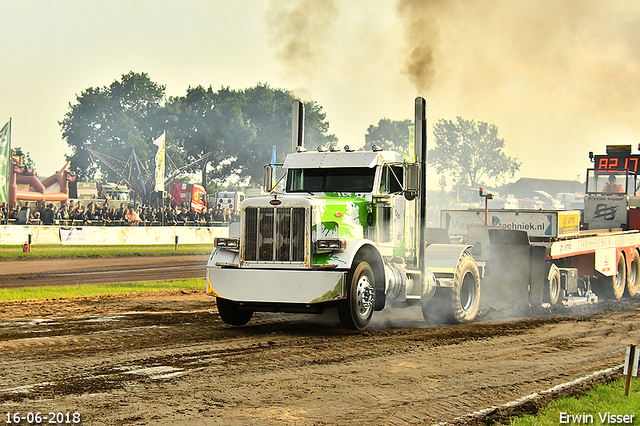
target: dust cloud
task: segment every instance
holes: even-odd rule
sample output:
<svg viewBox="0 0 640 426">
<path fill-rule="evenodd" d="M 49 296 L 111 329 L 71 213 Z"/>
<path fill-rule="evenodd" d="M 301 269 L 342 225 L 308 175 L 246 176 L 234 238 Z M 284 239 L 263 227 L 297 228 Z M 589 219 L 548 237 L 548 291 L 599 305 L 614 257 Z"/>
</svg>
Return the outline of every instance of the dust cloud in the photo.
<svg viewBox="0 0 640 426">
<path fill-rule="evenodd" d="M 269 33 L 269 44 L 275 48 L 275 56 L 286 67 L 285 74 L 291 76 L 300 76 L 313 77 L 325 61 L 328 54 L 326 47 L 331 36 L 338 9 L 334 0 L 271 0 L 266 16 Z"/>
<path fill-rule="evenodd" d="M 407 76 L 419 94 L 426 94 L 431 86 L 435 83 L 436 71 L 435 55 L 439 42 L 439 32 L 437 20 L 439 16 L 443 14 L 447 4 L 445 0 L 399 0 L 397 4 L 397 11 L 403 23 L 405 38 L 405 48 L 408 52 L 401 73 Z"/>
<path fill-rule="evenodd" d="M 521 1 L 491 0 L 480 2 L 469 0 L 397 0 L 392 8 L 383 9 L 379 2 L 289 0 L 285 2 L 272 1 L 267 14 L 271 48 L 295 83 L 318 95 L 324 79 L 332 84 L 321 90 L 348 93 L 360 104 L 366 103 L 377 109 L 366 116 L 353 108 L 343 107 L 337 117 L 335 113 L 341 107 L 334 105 L 328 113 L 330 121 L 343 128 L 364 129 L 384 116 L 399 119 L 410 117 L 396 100 L 424 96 L 429 102 L 430 124 L 441 118 L 453 119 L 457 116 L 498 125 L 502 137 L 507 141 L 506 154 L 522 159 L 521 176 L 573 180 L 589 166 L 588 151 L 604 152 L 607 144 L 637 144 L 640 139 L 640 98 L 634 95 L 640 91 L 640 3 L 632 0 L 605 2 L 590 0 L 526 0 Z"/>
</svg>

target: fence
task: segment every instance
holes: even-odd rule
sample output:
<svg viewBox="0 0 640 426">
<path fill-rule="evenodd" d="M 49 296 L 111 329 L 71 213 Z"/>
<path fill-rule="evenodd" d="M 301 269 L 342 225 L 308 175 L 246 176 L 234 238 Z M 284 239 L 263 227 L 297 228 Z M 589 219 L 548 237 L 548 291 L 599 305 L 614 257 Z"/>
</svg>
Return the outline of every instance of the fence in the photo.
<svg viewBox="0 0 640 426">
<path fill-rule="evenodd" d="M 88 226 L 76 227 L 72 226 L 18 225 L 0 225 L 0 245 L 20 245 L 30 240 L 32 244 L 91 245 L 135 245 L 158 244 L 174 244 L 177 236 L 180 244 L 213 244 L 214 237 L 228 237 L 228 227 L 182 226 Z"/>
</svg>

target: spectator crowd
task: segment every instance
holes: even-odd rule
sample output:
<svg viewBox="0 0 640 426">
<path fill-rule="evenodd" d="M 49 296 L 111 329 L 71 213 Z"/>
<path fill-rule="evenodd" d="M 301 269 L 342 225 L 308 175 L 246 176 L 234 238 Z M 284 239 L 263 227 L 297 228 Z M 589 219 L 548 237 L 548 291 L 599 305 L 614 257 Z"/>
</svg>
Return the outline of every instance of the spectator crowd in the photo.
<svg viewBox="0 0 640 426">
<path fill-rule="evenodd" d="M 213 207 L 209 209 L 205 207 L 202 212 L 197 212 L 193 207 L 179 206 L 153 207 L 136 205 L 127 207 L 123 202 L 117 209 L 106 202 L 102 206 L 94 202 L 89 202 L 86 206 L 71 199 L 68 204 L 63 202 L 59 207 L 52 203 L 39 205 L 35 202 L 25 202 L 20 206 L 16 205 L 10 208 L 4 203 L 0 204 L 0 224 L 37 225 L 84 226 L 94 225 L 109 226 L 225 226 L 232 222 L 239 221 L 240 211 L 232 211 L 227 208 Z"/>
</svg>

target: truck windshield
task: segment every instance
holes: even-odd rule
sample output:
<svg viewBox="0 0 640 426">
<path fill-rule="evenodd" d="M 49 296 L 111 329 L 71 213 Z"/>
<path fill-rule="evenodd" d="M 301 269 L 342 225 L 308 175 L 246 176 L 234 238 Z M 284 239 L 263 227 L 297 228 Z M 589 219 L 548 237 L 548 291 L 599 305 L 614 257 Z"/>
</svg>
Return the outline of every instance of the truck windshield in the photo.
<svg viewBox="0 0 640 426">
<path fill-rule="evenodd" d="M 287 192 L 348 192 L 367 193 L 372 192 L 375 175 L 375 168 L 357 167 L 359 168 L 330 168 L 298 169 L 289 169 L 287 179 Z"/>
<path fill-rule="evenodd" d="M 592 169 L 587 169 L 587 193 L 593 194 L 610 195 L 637 195 L 640 190 L 640 184 L 635 174 L 626 172 L 616 172 L 600 173 Z"/>
</svg>

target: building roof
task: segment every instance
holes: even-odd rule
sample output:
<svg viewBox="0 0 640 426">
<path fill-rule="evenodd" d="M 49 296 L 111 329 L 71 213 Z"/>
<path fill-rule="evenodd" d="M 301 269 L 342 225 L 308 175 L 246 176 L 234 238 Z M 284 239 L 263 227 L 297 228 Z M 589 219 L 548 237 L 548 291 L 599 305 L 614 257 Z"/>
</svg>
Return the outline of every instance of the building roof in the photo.
<svg viewBox="0 0 640 426">
<path fill-rule="evenodd" d="M 534 191 L 542 191 L 546 192 L 552 196 L 556 196 L 560 193 L 584 193 L 585 184 L 577 181 L 547 179 L 525 178 L 521 178 L 517 182 L 508 184 L 497 189 L 503 195 L 512 194 L 518 198 L 532 198 L 538 194 Z"/>
</svg>

